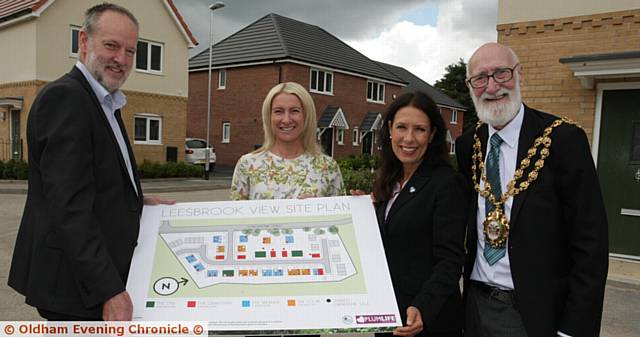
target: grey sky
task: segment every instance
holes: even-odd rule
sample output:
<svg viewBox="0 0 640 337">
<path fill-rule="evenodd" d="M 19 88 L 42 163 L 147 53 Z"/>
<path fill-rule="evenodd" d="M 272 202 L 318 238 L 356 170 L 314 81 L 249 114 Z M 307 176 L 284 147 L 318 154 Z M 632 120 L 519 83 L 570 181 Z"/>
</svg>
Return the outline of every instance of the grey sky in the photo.
<svg viewBox="0 0 640 337">
<path fill-rule="evenodd" d="M 385 0 L 223 0 L 227 6 L 214 12 L 214 43 L 248 25 L 269 13 L 275 13 L 321 27 L 349 44 L 371 58 L 377 60 L 403 66 L 429 82 L 433 82 L 443 70 L 446 65 L 457 61 L 461 57 L 466 59 L 481 41 L 495 40 L 495 31 L 497 11 L 497 0 Z M 208 40 L 210 11 L 207 7 L 216 0 L 173 0 L 201 45 L 191 50 L 190 56 L 207 48 Z M 415 24 L 412 34 L 424 34 L 424 40 L 413 35 L 412 43 L 417 45 L 415 50 L 404 41 L 394 44 L 395 40 L 403 40 L 404 33 L 395 25 L 408 18 Z M 380 53 L 385 49 L 392 50 L 401 46 L 405 55 L 398 57 L 388 53 Z M 424 48 L 420 48 L 423 43 L 439 50 L 425 55 Z M 396 31 L 393 40 L 389 40 L 389 31 Z M 430 33 L 424 30 L 416 31 L 419 27 L 431 28 Z M 430 59 L 427 64 L 419 59 L 426 57 Z"/>
</svg>

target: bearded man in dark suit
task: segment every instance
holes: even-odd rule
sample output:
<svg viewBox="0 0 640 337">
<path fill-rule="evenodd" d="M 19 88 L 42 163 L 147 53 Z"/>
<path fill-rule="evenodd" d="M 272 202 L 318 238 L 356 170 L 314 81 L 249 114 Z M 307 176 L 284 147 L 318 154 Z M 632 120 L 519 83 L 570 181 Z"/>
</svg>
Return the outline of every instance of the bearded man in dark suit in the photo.
<svg viewBox="0 0 640 337">
<path fill-rule="evenodd" d="M 47 85 L 38 95 L 29 113 L 27 131 L 29 154 L 29 180 L 27 200 L 15 247 L 8 284 L 26 297 L 26 303 L 37 308 L 41 316 L 50 320 L 131 320 L 133 305 L 125 287 L 130 264 L 137 238 L 143 204 L 172 203 L 156 197 L 144 197 L 136 171 L 136 164 L 120 114 L 127 100 L 120 89 L 130 73 L 137 47 L 138 23 L 134 15 L 121 6 L 105 3 L 91 8 L 86 12 L 84 25 L 79 34 L 79 60 L 69 73 Z"/>
<path fill-rule="evenodd" d="M 531 108 L 523 104 L 520 93 L 523 69 L 516 54 L 508 47 L 495 43 L 488 43 L 479 48 L 468 61 L 467 82 L 482 124 L 462 135 L 456 142 L 456 152 L 460 170 L 475 188 L 467 230 L 467 257 L 464 270 L 466 311 L 465 336 L 497 337 L 502 336 L 546 337 L 551 336 L 599 336 L 608 263 L 607 221 L 599 184 L 586 135 L 582 129 L 570 121 Z"/>
</svg>

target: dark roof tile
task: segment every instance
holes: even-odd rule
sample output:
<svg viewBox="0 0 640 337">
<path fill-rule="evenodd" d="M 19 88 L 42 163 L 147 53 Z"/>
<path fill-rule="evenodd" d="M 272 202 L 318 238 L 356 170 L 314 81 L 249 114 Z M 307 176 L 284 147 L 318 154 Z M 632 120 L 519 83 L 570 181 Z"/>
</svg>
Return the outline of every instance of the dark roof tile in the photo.
<svg viewBox="0 0 640 337">
<path fill-rule="evenodd" d="M 288 58 L 317 65 L 355 73 L 366 76 L 399 83 L 406 83 L 402 79 L 379 65 L 320 27 L 271 13 L 261 18 L 213 46 L 212 54 L 212 65 L 221 66 L 253 62 L 272 61 Z M 208 66 L 209 49 L 206 49 L 190 59 L 189 69 L 202 69 Z"/>
<path fill-rule="evenodd" d="M 393 73 L 409 84 L 401 90 L 403 93 L 419 90 L 428 94 L 438 105 L 443 105 L 464 110 L 468 109 L 463 105 L 439 90 L 433 87 L 415 75 L 404 68 L 380 62 L 376 62 L 382 67 Z"/>
</svg>

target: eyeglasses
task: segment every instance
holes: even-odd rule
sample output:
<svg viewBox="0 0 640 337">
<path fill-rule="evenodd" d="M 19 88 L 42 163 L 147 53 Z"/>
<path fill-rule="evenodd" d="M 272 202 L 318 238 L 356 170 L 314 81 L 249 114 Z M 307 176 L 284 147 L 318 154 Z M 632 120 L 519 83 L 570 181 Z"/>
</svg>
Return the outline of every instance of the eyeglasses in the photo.
<svg viewBox="0 0 640 337">
<path fill-rule="evenodd" d="M 493 78 L 496 83 L 504 83 L 512 79 L 515 70 L 519 65 L 519 63 L 512 68 L 499 68 L 494 71 L 491 75 L 487 74 L 482 74 L 468 78 L 467 83 L 473 88 L 482 88 L 486 87 L 489 83 L 489 78 Z"/>
</svg>

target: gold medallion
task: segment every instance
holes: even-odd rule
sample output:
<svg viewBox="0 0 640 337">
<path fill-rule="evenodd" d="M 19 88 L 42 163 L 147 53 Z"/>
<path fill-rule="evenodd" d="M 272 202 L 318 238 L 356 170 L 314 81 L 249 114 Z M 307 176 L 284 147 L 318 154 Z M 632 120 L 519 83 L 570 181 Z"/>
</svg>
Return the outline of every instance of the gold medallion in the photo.
<svg viewBox="0 0 640 337">
<path fill-rule="evenodd" d="M 483 224 L 483 231 L 485 235 L 486 240 L 492 247 L 497 248 L 502 248 L 506 242 L 508 236 L 509 230 L 509 222 L 506 216 L 502 211 L 501 208 L 496 208 L 495 210 L 488 213 L 485 220 Z"/>
<path fill-rule="evenodd" d="M 538 179 L 540 170 L 544 167 L 545 160 L 550 154 L 550 147 L 552 143 L 550 136 L 554 128 L 558 127 L 563 123 L 572 124 L 576 123 L 564 118 L 555 121 L 544 129 L 543 134 L 536 138 L 532 147 L 527 151 L 527 155 L 520 163 L 520 167 L 516 169 L 512 180 L 508 182 L 506 192 L 497 197 L 493 195 L 491 186 L 487 179 L 485 169 L 484 157 L 481 150 L 481 143 L 477 133 L 474 136 L 474 140 L 471 171 L 472 171 L 472 179 L 475 191 L 482 197 L 486 199 L 494 205 L 494 211 L 488 213 L 483 224 L 483 230 L 487 242 L 494 248 L 500 248 L 504 246 L 509 234 L 509 221 L 501 209 L 509 197 L 513 197 L 526 190 L 534 182 Z M 535 160 L 533 169 L 527 175 L 526 179 L 523 177 L 526 170 L 533 161 L 533 157 L 539 153 L 539 158 Z M 476 127 L 476 132 L 483 123 L 479 122 Z M 480 190 L 480 179 L 485 186 Z"/>
</svg>

